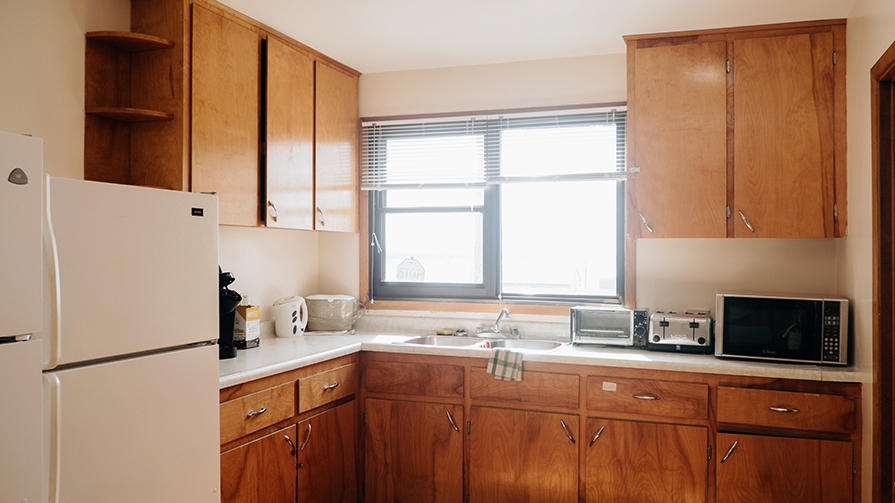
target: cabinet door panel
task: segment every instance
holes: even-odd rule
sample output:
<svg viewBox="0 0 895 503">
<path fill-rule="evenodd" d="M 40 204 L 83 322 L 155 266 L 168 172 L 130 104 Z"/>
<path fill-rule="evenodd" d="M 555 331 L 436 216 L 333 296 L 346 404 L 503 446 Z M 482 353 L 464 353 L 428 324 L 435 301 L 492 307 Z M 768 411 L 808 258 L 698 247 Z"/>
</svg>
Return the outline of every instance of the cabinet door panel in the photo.
<svg viewBox="0 0 895 503">
<path fill-rule="evenodd" d="M 634 58 L 634 85 L 629 87 L 629 99 L 632 103 L 630 139 L 633 143 L 628 166 L 638 166 L 643 171 L 628 178 L 633 182 L 633 197 L 629 197 L 628 219 L 635 237 L 711 238 L 726 237 L 727 171 L 727 108 L 726 43 L 712 42 L 635 49 Z M 639 214 L 643 215 L 653 232 L 642 223 Z"/>
<path fill-rule="evenodd" d="M 832 33 L 823 33 L 736 40 L 733 44 L 734 104 L 734 191 L 733 210 L 735 237 L 833 237 L 834 155 Z M 754 229 L 754 233 L 748 229 L 740 217 L 740 210 Z"/>
<path fill-rule="evenodd" d="M 577 416 L 550 413 L 523 411 L 485 407 L 471 407 L 471 420 L 469 474 L 469 492 L 471 501 L 484 502 L 543 502 L 547 503 L 574 502 L 578 500 L 578 447 L 567 436 L 560 421 L 564 422 L 569 433 L 577 442 L 579 435 L 579 421 Z"/>
<path fill-rule="evenodd" d="M 267 208 L 266 226 L 271 227 L 312 230 L 314 206 L 313 196 L 314 186 L 313 148 L 314 134 L 314 67 L 311 58 L 273 37 L 268 37 L 267 123 L 267 156 L 266 160 Z"/>
<path fill-rule="evenodd" d="M 597 419 L 588 419 L 585 438 L 586 490 L 587 502 L 625 503 L 660 503 L 671 502 L 680 503 L 705 502 L 707 497 L 707 429 L 704 427 Z M 599 431 L 599 437 L 591 443 Z"/>
<path fill-rule="evenodd" d="M 316 157 L 315 166 L 316 204 L 315 229 L 320 230 L 357 232 L 358 202 L 358 79 L 335 69 L 319 61 L 316 66 Z"/>
<path fill-rule="evenodd" d="M 294 503 L 296 491 L 296 475 L 294 449 L 293 444 L 296 438 L 296 426 L 294 425 L 228 451 L 221 454 L 221 481 L 222 503 Z"/>
<path fill-rule="evenodd" d="M 192 113 L 192 158 L 191 191 L 196 192 L 216 192 L 219 197 L 219 221 L 223 224 L 256 226 L 259 219 L 259 66 L 261 41 L 257 33 L 226 18 L 194 4 L 193 10 Z"/>
<path fill-rule="evenodd" d="M 299 440 L 298 495 L 297 502 L 302 503 L 320 503 L 357 502 L 356 443 L 356 425 L 357 419 L 355 402 L 351 401 L 301 422 L 298 425 Z"/>
<path fill-rule="evenodd" d="M 717 503 L 749 502 L 760 501 L 770 503 L 846 502 L 852 500 L 852 447 L 850 442 L 719 433 L 716 463 L 716 499 Z M 737 444 L 726 460 L 721 461 L 736 440 Z"/>
<path fill-rule="evenodd" d="M 457 502 L 462 500 L 463 482 L 463 443 L 462 434 L 453 428 L 447 415 L 448 411 L 458 428 L 463 425 L 463 406 L 451 405 L 368 399 L 365 403 L 366 418 L 365 425 L 365 481 L 365 498 L 367 502 Z"/>
</svg>

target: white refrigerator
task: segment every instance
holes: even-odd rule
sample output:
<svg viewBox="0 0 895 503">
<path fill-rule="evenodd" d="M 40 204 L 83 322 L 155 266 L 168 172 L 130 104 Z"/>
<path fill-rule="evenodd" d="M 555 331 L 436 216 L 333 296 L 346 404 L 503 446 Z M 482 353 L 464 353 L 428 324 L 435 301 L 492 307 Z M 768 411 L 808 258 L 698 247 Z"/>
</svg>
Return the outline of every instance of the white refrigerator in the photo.
<svg viewBox="0 0 895 503">
<path fill-rule="evenodd" d="M 0 369 L 26 348 L 40 356 L 17 377 L 1 375 L 0 400 L 19 393 L 30 400 L 22 414 L 28 427 L 39 424 L 37 442 L 4 433 L 0 450 L 3 466 L 18 456 L 40 462 L 40 499 L 32 496 L 34 488 L 12 489 L 13 477 L 0 472 L 0 502 L 42 501 L 71 503 L 90 502 L 220 502 L 218 378 L 218 253 L 217 200 L 216 196 L 48 177 L 37 191 L 43 176 L 28 174 L 29 184 L 21 185 L 5 179 L 17 168 L 41 165 L 39 140 L 0 132 L 0 247 L 2 281 L 0 335 L 8 340 L 24 339 L 33 332 L 33 341 L 0 344 Z M 19 199 L 17 190 L 30 184 L 32 194 Z M 26 394 L 13 384 L 20 380 L 30 384 Z M 36 246 L 32 212 L 39 214 Z M 27 293 L 13 296 L 26 301 L 6 299 L 12 290 Z M 34 372 L 42 382 L 40 391 L 34 391 Z M 22 221 L 6 216 L 28 214 Z M 35 413 L 34 393 L 41 398 Z M 35 256 L 40 258 L 36 270 L 32 263 Z"/>
</svg>

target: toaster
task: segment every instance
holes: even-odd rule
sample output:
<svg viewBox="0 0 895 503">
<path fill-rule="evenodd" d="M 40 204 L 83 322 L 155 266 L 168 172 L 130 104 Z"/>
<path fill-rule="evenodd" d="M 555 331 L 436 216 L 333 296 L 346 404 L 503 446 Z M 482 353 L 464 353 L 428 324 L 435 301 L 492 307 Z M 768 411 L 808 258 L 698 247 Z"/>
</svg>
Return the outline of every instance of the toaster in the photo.
<svg viewBox="0 0 895 503">
<path fill-rule="evenodd" d="M 592 344 L 645 347 L 648 318 L 648 310 L 640 308 L 634 309 L 614 307 L 576 306 L 571 309 L 571 341 L 575 344 Z"/>
<path fill-rule="evenodd" d="M 708 311 L 698 311 L 678 313 L 671 311 L 657 311 L 650 316 L 647 346 L 647 350 L 708 354 L 713 352 L 713 330 L 712 319 Z"/>
</svg>

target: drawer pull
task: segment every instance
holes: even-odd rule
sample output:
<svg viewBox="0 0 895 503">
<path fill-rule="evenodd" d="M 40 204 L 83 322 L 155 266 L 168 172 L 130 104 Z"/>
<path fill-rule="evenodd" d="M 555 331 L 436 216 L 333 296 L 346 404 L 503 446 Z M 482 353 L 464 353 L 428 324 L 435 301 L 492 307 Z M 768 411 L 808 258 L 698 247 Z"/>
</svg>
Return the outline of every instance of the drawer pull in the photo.
<svg viewBox="0 0 895 503">
<path fill-rule="evenodd" d="M 574 438 L 570 432 L 569 431 L 564 421 L 561 418 L 560 422 L 563 430 L 572 443 L 575 444 L 576 442 Z"/>
<path fill-rule="evenodd" d="M 732 453 L 737 446 L 738 444 L 738 440 L 736 440 L 732 445 L 725 455 L 723 457 L 720 462 L 721 463 L 725 462 Z"/>
<path fill-rule="evenodd" d="M 589 447 L 593 446 L 604 430 L 606 425 L 602 425 L 596 434 L 593 438 L 589 445 Z"/>
<path fill-rule="evenodd" d="M 452 416 L 449 411 L 445 410 L 450 423 L 453 428 L 456 432 L 460 432 L 460 431 L 458 427 L 455 423 Z"/>
<path fill-rule="evenodd" d="M 646 395 L 633 395 L 633 398 L 640 400 L 660 400 L 660 397 L 656 396 Z"/>
<path fill-rule="evenodd" d="M 339 386 L 339 383 L 337 382 L 332 384 L 324 386 L 323 387 L 324 391 L 330 390 L 335 388 Z"/>
<path fill-rule="evenodd" d="M 296 451 L 295 450 L 295 445 L 291 439 L 288 435 L 284 435 L 285 439 L 289 444 L 291 447 L 291 456 L 295 456 Z"/>
<path fill-rule="evenodd" d="M 800 410 L 795 408 L 789 408 L 773 406 L 769 406 L 769 410 L 777 412 L 792 413 L 796 413 L 800 412 Z"/>
<path fill-rule="evenodd" d="M 305 440 L 301 445 L 299 449 L 300 451 L 304 449 L 307 445 L 310 439 L 311 433 L 311 425 L 312 424 L 308 423 L 306 431 L 306 436 Z"/>
<path fill-rule="evenodd" d="M 262 407 L 262 408 L 256 411 L 250 411 L 247 415 L 247 417 L 250 417 L 262 414 L 268 409 L 266 407 Z"/>
</svg>

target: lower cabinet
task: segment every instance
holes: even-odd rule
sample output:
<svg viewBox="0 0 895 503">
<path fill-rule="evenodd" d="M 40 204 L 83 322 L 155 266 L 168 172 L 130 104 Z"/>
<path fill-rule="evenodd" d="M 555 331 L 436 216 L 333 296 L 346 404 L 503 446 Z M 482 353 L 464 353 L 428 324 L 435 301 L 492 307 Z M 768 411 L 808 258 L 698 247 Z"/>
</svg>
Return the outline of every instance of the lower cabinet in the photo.
<svg viewBox="0 0 895 503">
<path fill-rule="evenodd" d="M 244 503 L 294 503 L 296 492 L 296 443 L 296 426 L 292 425 L 227 451 L 221 454 L 221 490 L 223 503 L 239 502 Z"/>
<path fill-rule="evenodd" d="M 450 502 L 455 503 L 463 500 L 463 438 L 461 427 L 464 423 L 462 405 L 401 401 L 368 398 L 365 403 L 365 501 L 369 503 L 378 502 Z"/>
<path fill-rule="evenodd" d="M 298 449 L 297 478 L 298 482 L 297 497 L 298 503 L 312 503 L 357 502 L 356 440 L 356 430 L 355 426 L 357 419 L 355 402 L 351 401 L 298 423 L 299 442 Z"/>
<path fill-rule="evenodd" d="M 732 503 L 761 501 L 767 503 L 828 503 L 851 502 L 853 497 L 853 442 L 800 438 L 724 433 L 719 433 L 717 437 L 718 449 L 716 461 L 716 503 Z"/>
<path fill-rule="evenodd" d="M 590 502 L 633 503 L 691 503 L 707 501 L 708 455 L 708 431 L 706 427 L 588 418 L 584 435 L 586 500 Z"/>
<path fill-rule="evenodd" d="M 578 500 L 578 453 L 579 419 L 577 415 L 551 413 L 472 406 L 470 414 L 469 451 L 469 502 L 557 502 L 574 502 Z"/>
</svg>

